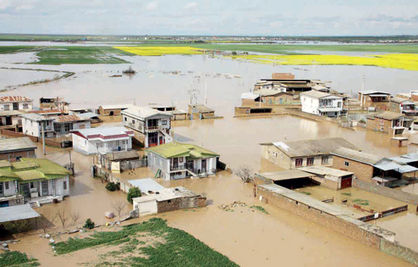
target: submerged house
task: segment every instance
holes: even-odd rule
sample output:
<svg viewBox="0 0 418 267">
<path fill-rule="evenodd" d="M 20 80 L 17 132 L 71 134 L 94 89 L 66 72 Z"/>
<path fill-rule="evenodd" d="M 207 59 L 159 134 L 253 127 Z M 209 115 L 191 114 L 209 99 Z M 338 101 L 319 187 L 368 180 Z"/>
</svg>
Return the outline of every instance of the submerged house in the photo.
<svg viewBox="0 0 418 267">
<path fill-rule="evenodd" d="M 21 160 L 16 162 L 0 161 L 0 195 L 9 198 L 8 200 L 4 200 L 0 205 L 5 206 L 24 203 L 14 203 L 23 196 L 25 200 L 33 200 L 42 197 L 47 197 L 61 199 L 66 196 L 70 195 L 69 180 L 69 172 L 63 167 L 47 159 L 23 158 Z"/>
<path fill-rule="evenodd" d="M 283 168 L 288 169 L 298 168 L 308 166 L 331 166 L 333 163 L 331 152 L 340 147 L 345 147 L 353 149 L 357 149 L 354 145 L 342 138 L 325 138 L 327 139 L 304 140 L 287 142 L 287 141 L 268 143 L 262 143 L 262 156 L 272 162 Z"/>
<path fill-rule="evenodd" d="M 302 107 L 302 112 L 308 113 L 321 116 L 334 117 L 339 117 L 343 112 L 343 97 L 330 94 L 314 90 L 309 91 L 300 94 L 300 98 Z"/>
<path fill-rule="evenodd" d="M 175 142 L 150 148 L 146 150 L 148 158 L 148 165 L 151 170 L 155 172 L 157 176 L 164 178 L 166 180 L 187 178 L 188 177 L 205 177 L 216 173 L 217 165 L 217 161 L 219 157 L 219 154 L 195 145 Z"/>
<path fill-rule="evenodd" d="M 17 138 L 0 139 L 0 160 L 16 161 L 17 160 L 24 157 L 27 158 L 32 158 L 36 157 L 35 150 L 38 147 L 27 137 L 21 137 Z"/>
<path fill-rule="evenodd" d="M 415 102 L 412 101 L 408 99 L 396 97 L 395 97 L 390 100 L 390 111 L 397 113 L 401 113 L 406 115 L 407 116 L 414 116 L 418 115 L 418 110 L 416 110 Z"/>
<path fill-rule="evenodd" d="M 133 209 L 138 211 L 138 215 L 142 216 L 165 212 L 183 209 L 201 207 L 206 207 L 206 197 L 195 193 L 185 188 L 180 186 L 180 187 L 169 188 L 165 188 L 145 195 L 137 198 L 133 198 Z"/>
<path fill-rule="evenodd" d="M 47 110 L 59 110 L 63 111 L 68 112 L 69 106 L 70 103 L 67 102 L 62 99 L 63 98 L 57 97 L 41 97 L 39 101 L 40 103 L 40 109 Z"/>
<path fill-rule="evenodd" d="M 376 111 L 385 111 L 389 109 L 389 106 L 391 94 L 383 91 L 368 90 L 366 91 L 359 91 L 358 95 L 358 99 L 360 102 L 360 106 L 364 109 Z"/>
<path fill-rule="evenodd" d="M 18 96 L 4 96 L 0 98 L 0 126 L 21 126 L 21 120 L 20 115 L 28 111 L 32 110 L 33 106 L 32 105 L 32 100 L 26 97 Z"/>
<path fill-rule="evenodd" d="M 72 132 L 73 149 L 79 152 L 87 155 L 92 154 L 100 153 L 105 154 L 115 151 L 127 151 L 132 149 L 132 137 L 134 136 L 134 132 L 130 130 L 123 127 L 97 127 L 99 128 L 82 129 L 76 130 Z"/>
<path fill-rule="evenodd" d="M 124 126 L 132 129 L 139 134 L 143 141 L 145 147 L 150 147 L 160 145 L 171 142 L 173 139 L 170 134 L 171 134 L 171 119 L 172 115 L 149 107 L 132 106 L 122 112 L 122 121 Z"/>
<path fill-rule="evenodd" d="M 99 106 L 98 111 L 99 109 L 99 114 L 103 116 L 120 116 L 122 113 L 122 111 L 128 109 L 128 107 L 131 105 L 101 105 L 103 106 Z"/>
<path fill-rule="evenodd" d="M 193 105 L 189 105 L 188 108 L 188 114 L 189 114 L 191 119 L 211 119 L 215 118 L 215 111 L 212 109 L 204 105 L 200 104 L 197 104 Z"/>
<path fill-rule="evenodd" d="M 367 117 L 367 121 L 366 128 L 370 130 L 381 132 L 388 134 L 392 136 L 398 136 L 404 134 L 405 130 L 409 128 L 412 123 L 412 119 L 407 118 L 406 116 L 400 113 L 391 112 L 387 111 L 380 114 L 371 115 Z"/>
</svg>

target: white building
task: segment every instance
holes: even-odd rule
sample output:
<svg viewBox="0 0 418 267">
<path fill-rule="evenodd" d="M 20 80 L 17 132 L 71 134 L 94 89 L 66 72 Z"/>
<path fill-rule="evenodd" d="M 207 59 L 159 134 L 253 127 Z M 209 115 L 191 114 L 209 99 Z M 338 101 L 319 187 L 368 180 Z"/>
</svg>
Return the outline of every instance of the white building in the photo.
<svg viewBox="0 0 418 267">
<path fill-rule="evenodd" d="M 82 118 L 74 114 L 70 115 L 50 116 L 50 115 L 35 113 L 28 113 L 21 115 L 22 121 L 22 130 L 24 134 L 42 138 L 42 127 L 44 127 L 45 137 L 59 137 L 68 134 L 74 130 L 90 128 L 91 126 L 90 120 L 87 118 Z"/>
<path fill-rule="evenodd" d="M 165 180 L 176 179 L 180 179 L 190 177 L 203 177 L 215 174 L 217 166 L 217 161 L 219 154 L 195 145 L 173 142 L 170 143 L 150 148 L 146 150 L 148 158 L 148 165 L 151 170 L 155 172 L 157 176 L 164 178 Z"/>
<path fill-rule="evenodd" d="M 300 98 L 301 99 L 302 111 L 308 113 L 316 115 L 332 117 L 339 117 L 343 111 L 343 99 L 342 97 L 318 91 L 312 90 L 310 91 L 301 93 Z"/>
<path fill-rule="evenodd" d="M 0 97 L 0 111 L 13 111 L 11 110 L 17 111 L 15 110 L 23 111 L 27 111 L 32 110 L 33 106 L 33 104 L 32 106 L 33 100 L 26 97 L 20 96 L 4 96 Z"/>
<path fill-rule="evenodd" d="M 100 128 L 81 129 L 73 131 L 72 135 L 73 147 L 74 150 L 84 154 L 94 154 L 99 153 L 104 154 L 115 151 L 127 151 L 132 149 L 132 137 L 134 136 L 134 132 L 123 127 L 98 127 Z"/>
<path fill-rule="evenodd" d="M 122 111 L 122 117 L 123 125 L 134 130 L 140 134 L 144 139 L 144 147 L 150 147 L 172 142 L 173 139 L 170 135 L 171 123 L 171 119 L 172 115 L 166 112 L 164 112 L 148 107 L 131 106 L 127 109 Z"/>
</svg>

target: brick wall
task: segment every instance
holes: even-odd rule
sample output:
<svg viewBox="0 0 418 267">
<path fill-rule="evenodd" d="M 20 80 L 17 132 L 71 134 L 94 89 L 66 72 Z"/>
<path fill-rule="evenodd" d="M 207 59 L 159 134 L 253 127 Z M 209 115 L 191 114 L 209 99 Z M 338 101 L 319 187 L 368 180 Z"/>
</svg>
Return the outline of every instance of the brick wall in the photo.
<svg viewBox="0 0 418 267">
<path fill-rule="evenodd" d="M 157 202 L 157 207 L 158 213 L 183 209 L 191 208 L 204 207 L 206 206 L 206 198 L 201 196 L 196 196 L 198 197 L 187 197 L 172 199 L 170 200 Z"/>
<path fill-rule="evenodd" d="M 332 167 L 338 169 L 353 172 L 356 177 L 361 180 L 368 182 L 370 182 L 372 177 L 373 177 L 373 167 L 369 165 L 355 161 L 348 159 L 347 159 L 334 155 L 333 158 L 333 162 Z M 349 166 L 345 166 L 345 162 L 348 162 Z"/>
<path fill-rule="evenodd" d="M 31 158 L 35 157 L 35 152 L 34 148 L 33 150 L 29 151 L 14 152 L 12 153 L 0 154 L 0 160 L 6 160 L 15 161 L 17 157 L 20 157 Z"/>
</svg>

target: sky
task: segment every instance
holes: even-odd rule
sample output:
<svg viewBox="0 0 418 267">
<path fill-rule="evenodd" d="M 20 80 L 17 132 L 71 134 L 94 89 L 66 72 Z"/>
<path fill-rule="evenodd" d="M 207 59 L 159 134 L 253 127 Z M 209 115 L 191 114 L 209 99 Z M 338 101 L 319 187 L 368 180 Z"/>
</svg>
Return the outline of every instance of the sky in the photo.
<svg viewBox="0 0 418 267">
<path fill-rule="evenodd" d="M 81 34 L 150 35 L 249 35 L 304 36 L 383 35 L 418 35 L 418 0 L 286 0 L 146 0 L 0 0 L 0 33 L 64 34 Z"/>
</svg>

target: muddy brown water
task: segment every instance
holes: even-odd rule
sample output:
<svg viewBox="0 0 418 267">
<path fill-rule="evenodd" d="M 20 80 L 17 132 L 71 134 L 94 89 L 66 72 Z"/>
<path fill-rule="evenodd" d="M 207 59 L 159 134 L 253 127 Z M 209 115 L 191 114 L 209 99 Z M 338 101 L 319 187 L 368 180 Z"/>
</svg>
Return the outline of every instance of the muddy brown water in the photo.
<svg viewBox="0 0 418 267">
<path fill-rule="evenodd" d="M 19 95 L 26 95 L 36 100 L 42 96 L 61 96 L 76 106 L 97 106 L 101 104 L 132 103 L 142 104 L 153 103 L 168 103 L 175 104 L 184 109 L 188 101 L 188 91 L 196 77 L 200 75 L 200 100 L 204 99 L 206 83 L 208 105 L 215 108 L 218 115 L 223 115 L 224 119 L 196 121 L 173 122 L 173 133 L 189 138 L 194 143 L 215 151 L 221 154 L 221 159 L 233 169 L 245 165 L 256 171 L 274 171 L 280 168 L 261 158 L 259 143 L 283 140 L 290 141 L 311 138 L 342 137 L 368 152 L 386 156 L 397 155 L 413 150 L 392 145 L 389 136 L 360 129 L 343 129 L 332 123 L 314 121 L 288 116 L 254 119 L 236 119 L 232 117 L 234 104 L 238 106 L 240 94 L 248 90 L 258 78 L 267 77 L 273 72 L 293 72 L 300 78 L 320 78 L 334 81 L 333 86 L 348 90 L 358 88 L 361 72 L 371 76 L 380 76 L 379 82 L 373 79 L 374 87 L 384 83 L 384 89 L 407 91 L 417 79 L 417 73 L 413 72 L 367 67 L 330 66 L 306 67 L 309 71 L 296 70 L 293 66 L 277 67 L 238 62 L 227 59 L 215 59 L 204 56 L 171 56 L 167 57 L 133 57 L 133 67 L 140 72 L 132 77 L 112 78 L 108 76 L 119 72 L 130 65 L 82 65 L 40 66 L 45 68 L 75 71 L 76 75 L 68 79 L 40 85 L 19 88 L 11 93 Z M 242 184 L 237 177 L 226 172 L 221 172 L 215 177 L 166 182 L 157 180 L 165 186 L 182 185 L 208 197 L 210 206 L 194 211 L 177 211 L 159 215 L 171 225 L 187 231 L 240 265 L 247 266 L 263 265 L 267 266 L 288 265 L 354 265 L 403 266 L 407 263 L 367 247 L 346 237 L 272 206 L 261 204 L 252 198 L 252 187 Z M 71 196 L 61 203 L 46 205 L 36 210 L 56 224 L 52 231 L 62 230 L 59 222 L 53 219 L 57 210 L 63 207 L 70 213 L 76 210 L 80 215 L 80 225 L 87 217 L 100 224 L 105 224 L 104 212 L 113 210 L 112 203 L 126 199 L 126 195 L 120 192 L 107 192 L 102 181 L 90 177 L 91 158 L 72 151 L 72 159 L 76 165 L 76 176 L 71 184 Z M 10 248 L 23 251 L 39 259 L 43 266 L 59 265 L 72 266 L 89 258 L 80 251 L 80 261 L 68 255 L 54 257 L 46 239 L 38 238 L 38 233 L 18 235 L 21 241 Z M 229 204 L 234 201 L 242 201 L 250 205 L 261 205 L 268 211 L 268 215 L 246 208 L 241 208 L 229 213 L 217 207 L 222 204 Z M 416 225 L 416 214 L 387 219 L 387 224 L 392 230 L 404 225 Z M 69 159 L 67 151 L 48 148 L 47 158 L 64 165 Z M 122 174 L 124 179 L 149 177 L 153 174 L 145 169 L 131 174 Z M 402 80 L 402 86 L 397 87 L 391 86 L 393 78 Z M 230 78 L 216 73 L 240 74 L 241 78 Z M 406 232 L 399 237 L 407 240 L 414 237 Z M 164 73 L 170 70 L 181 70 L 181 74 Z M 125 214 L 131 209 L 131 205 L 126 205 Z M 42 156 L 40 148 L 37 155 Z M 75 226 L 66 226 L 69 230 Z"/>
</svg>

